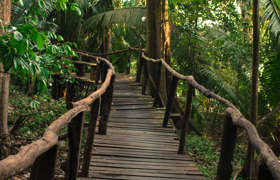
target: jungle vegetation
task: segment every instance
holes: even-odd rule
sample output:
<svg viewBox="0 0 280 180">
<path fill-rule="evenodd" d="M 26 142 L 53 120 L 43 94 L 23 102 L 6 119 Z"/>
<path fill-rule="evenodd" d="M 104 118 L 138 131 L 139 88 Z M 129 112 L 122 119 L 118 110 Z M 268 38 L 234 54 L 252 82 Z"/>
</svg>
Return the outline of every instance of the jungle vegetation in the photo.
<svg viewBox="0 0 280 180">
<path fill-rule="evenodd" d="M 54 92 L 57 80 L 61 86 L 74 81 L 70 73 L 77 70 L 70 62 L 78 58 L 75 50 L 81 50 L 93 53 L 106 53 L 131 47 L 145 48 L 148 56 L 156 59 L 161 57 L 179 72 L 186 75 L 193 75 L 200 84 L 231 101 L 242 113 L 256 125 L 261 136 L 270 146 L 276 155 L 280 157 L 280 32 L 280 0 L 227 0 L 79 0 L 0 0 L 0 107 L 0 159 L 17 150 L 11 149 L 17 141 L 36 138 L 43 131 L 45 127 L 59 115 L 66 111 L 63 93 Z M 214 100 L 210 100 L 202 96 L 199 92 L 195 92 L 194 96 L 191 125 L 190 140 L 187 146 L 189 152 L 198 162 L 205 175 L 211 179 L 215 178 L 218 148 L 221 133 L 224 107 Z M 266 179 L 261 173 L 264 165 L 257 155 L 247 151 L 248 141 L 240 130 L 235 161 L 234 178 L 245 178 L 256 176 Z M 124 73 L 128 71 L 135 73 L 136 64 L 138 53 L 125 53 L 108 57 L 118 73 Z M 177 98 L 184 104 L 187 88 L 184 82 L 179 81 L 179 87 L 177 91 Z M 170 80 L 167 75 L 160 86 L 166 97 Z M 252 175 L 248 164 L 258 164 L 253 171 L 259 172 Z M 153 71 L 155 67 L 149 66 L 149 71 Z M 154 72 L 153 78 L 158 78 Z M 258 33 L 253 35 L 257 29 Z M 167 73 L 162 70 L 162 74 Z"/>
</svg>

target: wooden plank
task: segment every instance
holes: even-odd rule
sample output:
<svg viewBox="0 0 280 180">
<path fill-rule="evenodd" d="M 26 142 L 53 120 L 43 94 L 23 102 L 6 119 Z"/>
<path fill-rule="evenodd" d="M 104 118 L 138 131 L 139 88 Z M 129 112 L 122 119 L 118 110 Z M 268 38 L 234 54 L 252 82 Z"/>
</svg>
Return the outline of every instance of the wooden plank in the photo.
<svg viewBox="0 0 280 180">
<path fill-rule="evenodd" d="M 130 171 L 125 170 L 125 171 L 118 172 L 119 169 L 115 171 L 114 171 L 111 169 L 107 169 L 107 171 L 103 170 L 104 171 L 98 171 L 96 170 L 89 174 L 89 177 L 96 177 L 96 174 L 101 174 L 105 175 L 105 172 L 108 178 L 111 177 L 117 177 L 121 178 L 126 177 L 129 179 L 135 179 L 135 177 L 142 177 L 140 178 L 145 179 L 156 178 L 161 179 L 163 178 L 168 179 L 172 178 L 173 179 L 185 179 L 189 178 L 192 180 L 198 180 L 204 179 L 204 180 L 206 179 L 200 176 L 200 175 L 183 173 L 179 175 L 169 174 L 162 174 L 158 172 L 156 173 L 140 172 L 136 171 L 134 172 L 130 170 Z M 127 177 L 128 175 L 129 177 L 129 178 Z"/>
<path fill-rule="evenodd" d="M 174 161 L 163 159 L 158 159 L 140 158 L 126 157 L 122 157 L 110 156 L 112 157 L 106 156 L 100 156 L 96 155 L 94 159 L 93 158 L 92 163 L 100 161 L 104 161 L 105 162 L 109 160 L 109 161 L 122 162 L 133 162 L 141 164 L 142 163 L 155 163 L 159 166 L 164 164 L 167 165 L 179 165 L 183 167 L 185 166 L 189 166 L 191 164 L 188 162 L 192 160 L 184 161 Z M 193 163 L 192 163 L 193 165 L 195 164 Z"/>
<path fill-rule="evenodd" d="M 181 169 L 181 168 L 184 169 L 192 168 L 197 170 L 197 168 L 192 162 L 190 163 L 179 164 L 177 163 L 161 163 L 160 166 L 158 162 L 147 162 L 129 161 L 114 160 L 102 159 L 95 159 L 92 163 L 91 161 L 91 166 L 109 166 L 120 167 L 124 167 L 128 166 L 131 168 L 140 168 L 140 169 L 148 167 L 149 168 L 154 169 L 152 168 L 161 169 L 168 169 L 173 168 L 174 170 L 174 167 Z"/>
<path fill-rule="evenodd" d="M 162 168 L 156 169 L 157 168 L 150 169 L 147 167 L 138 168 L 134 168 L 126 166 L 122 167 L 120 166 L 116 167 L 112 166 L 91 166 L 90 169 L 91 170 L 96 173 L 100 172 L 109 171 L 110 173 L 119 174 L 126 174 L 141 175 L 143 174 L 152 176 L 157 177 L 163 177 L 161 176 L 173 178 L 178 177 L 185 177 L 185 174 L 192 175 L 200 175 L 201 173 L 195 168 L 180 168 L 173 169 L 175 168 L 164 169 L 160 169 Z"/>
<path fill-rule="evenodd" d="M 93 157 L 90 164 L 89 175 L 90 178 L 84 178 L 80 180 L 101 179 L 129 179 L 138 180 L 149 179 L 153 180 L 157 179 L 173 179 L 206 180 L 188 155 L 177 155 L 178 139 L 173 128 L 161 128 L 164 115 L 164 111 L 161 109 L 152 108 L 153 99 L 149 96 L 141 96 L 139 84 L 130 80 L 118 81 L 117 78 L 114 90 L 114 94 L 111 114 L 108 123 L 108 131 L 106 136 L 98 135 L 96 137 L 92 154 Z M 169 123 L 170 127 L 173 124 Z"/>
</svg>

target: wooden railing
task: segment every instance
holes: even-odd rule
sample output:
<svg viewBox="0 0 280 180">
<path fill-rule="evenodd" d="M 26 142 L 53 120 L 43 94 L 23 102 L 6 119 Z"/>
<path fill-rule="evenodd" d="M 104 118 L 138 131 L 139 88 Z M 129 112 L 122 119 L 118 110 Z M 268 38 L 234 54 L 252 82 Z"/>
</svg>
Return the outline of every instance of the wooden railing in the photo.
<svg viewBox="0 0 280 180">
<path fill-rule="evenodd" d="M 162 59 L 153 59 L 146 56 L 143 49 L 141 52 L 141 56 L 139 56 L 136 81 L 140 82 L 141 73 L 143 73 L 142 87 L 143 85 L 142 93 L 145 94 L 148 80 L 154 89 L 155 105 L 161 96 L 160 85 L 160 77 L 153 79 L 151 74 L 149 74 L 148 67 L 148 62 L 154 63 L 158 65 L 158 69 L 159 71 L 162 65 L 172 76 L 167 102 L 161 103 L 166 105 L 166 109 L 162 127 L 167 127 L 170 112 L 176 92 L 177 83 L 179 79 L 184 80 L 188 83 L 188 89 L 185 108 L 182 128 L 180 137 L 180 141 L 178 150 L 178 154 L 183 154 L 185 151 L 186 129 L 190 120 L 192 104 L 192 98 L 194 93 L 194 89 L 196 89 L 206 97 L 215 99 L 226 107 L 226 117 L 224 123 L 224 130 L 220 157 L 216 180 L 227 180 L 231 179 L 232 169 L 232 160 L 236 141 L 237 127 L 245 129 L 249 138 L 249 141 L 257 150 L 267 166 L 275 179 L 280 180 L 280 162 L 269 146 L 260 138 L 255 126 L 243 116 L 239 110 L 228 100 L 207 89 L 196 81 L 193 76 L 185 76 L 177 72 L 168 64 Z M 156 73 L 160 76 L 160 71 Z"/>
<path fill-rule="evenodd" d="M 97 62 L 97 73 L 95 81 L 97 85 L 101 77 L 101 81 L 103 82 L 100 88 L 85 98 L 70 105 L 72 108 L 49 125 L 41 138 L 25 146 L 21 147 L 19 152 L 15 155 L 11 155 L 0 161 L 0 180 L 5 179 L 22 171 L 27 168 L 31 167 L 30 179 L 35 180 L 50 180 L 54 178 L 58 146 L 58 132 L 68 125 L 68 147 L 69 145 L 68 154 L 68 165 L 65 179 L 76 179 L 78 173 L 81 147 L 81 138 L 83 130 L 84 113 L 90 110 L 90 120 L 87 132 L 86 143 L 83 155 L 82 174 L 83 176 L 87 176 L 88 172 L 96 126 L 98 116 L 100 115 L 100 124 L 99 129 L 102 134 L 106 133 L 107 122 L 111 106 L 115 73 L 114 68 L 108 60 L 100 57 L 90 56 Z M 71 100 L 74 93 L 73 90 L 74 88 L 70 86 L 68 89 L 67 96 L 68 100 Z M 89 65 L 93 70 L 96 66 L 93 63 L 81 62 L 74 62 L 77 64 Z M 84 52 L 79 54 L 88 56 Z"/>
<path fill-rule="evenodd" d="M 179 79 L 187 81 L 189 87 L 186 99 L 182 129 L 178 151 L 179 155 L 185 153 L 185 146 L 186 128 L 188 125 L 191 114 L 191 109 L 193 93 L 195 89 L 201 92 L 205 97 L 215 99 L 227 107 L 226 112 L 226 117 L 224 123 L 224 131 L 220 159 L 218 166 L 217 180 L 227 180 L 231 178 L 232 171 L 232 167 L 231 163 L 235 146 L 236 134 L 237 127 L 243 128 L 247 133 L 251 144 L 256 148 L 276 180 L 280 179 L 280 164 L 277 158 L 268 145 L 260 138 L 254 125 L 244 117 L 241 113 L 231 102 L 200 85 L 192 76 L 185 76 L 177 72 L 162 59 L 153 59 L 145 56 L 144 50 L 137 48 L 130 48 L 106 54 L 91 54 L 80 51 L 76 51 L 81 55 L 96 59 L 97 63 L 97 69 L 93 63 L 76 62 L 76 64 L 92 66 L 90 67 L 97 70 L 96 83 L 101 79 L 103 83 L 99 89 L 88 96 L 88 97 L 74 103 L 72 108 L 49 126 L 46 130 L 42 138 L 25 146 L 15 155 L 10 156 L 0 162 L 0 179 L 4 179 L 13 175 L 29 167 L 32 167 L 31 175 L 30 179 L 47 180 L 52 179 L 54 175 L 55 163 L 57 152 L 58 132 L 68 124 L 69 154 L 68 161 L 70 161 L 67 172 L 66 179 L 76 179 L 79 164 L 81 133 L 83 129 L 83 117 L 85 111 L 90 111 L 90 120 L 88 128 L 88 135 L 86 138 L 86 145 L 84 151 L 84 157 L 82 167 L 82 176 L 87 177 L 95 132 L 97 119 L 99 115 L 101 116 L 99 124 L 99 133 L 106 134 L 107 122 L 111 106 L 115 73 L 112 65 L 108 60 L 94 55 L 108 56 L 113 54 L 134 51 L 139 51 L 139 58 L 137 64 L 136 82 L 140 82 L 142 76 L 142 93 L 145 94 L 148 81 L 154 89 L 155 105 L 160 99 L 162 101 L 160 87 L 160 76 L 154 80 L 148 69 L 148 62 L 155 63 L 159 66 L 158 69 L 162 66 L 171 74 L 172 80 L 170 83 L 170 88 L 167 101 L 162 104 L 166 105 L 165 115 L 162 123 L 163 127 L 167 127 L 173 102 L 176 95 L 176 88 Z M 71 90 L 68 96 L 71 97 Z"/>
</svg>

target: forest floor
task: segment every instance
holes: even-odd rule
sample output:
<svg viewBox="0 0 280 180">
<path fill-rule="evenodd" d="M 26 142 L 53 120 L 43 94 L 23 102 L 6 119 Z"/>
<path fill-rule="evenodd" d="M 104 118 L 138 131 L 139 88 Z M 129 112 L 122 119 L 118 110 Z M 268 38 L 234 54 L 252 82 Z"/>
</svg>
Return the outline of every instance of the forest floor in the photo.
<svg viewBox="0 0 280 180">
<path fill-rule="evenodd" d="M 25 95 L 22 90 L 15 87 L 11 86 L 9 98 L 9 122 L 11 142 L 11 154 L 15 154 L 19 151 L 20 147 L 28 144 L 42 136 L 46 128 L 51 122 L 55 120 L 67 110 L 64 98 L 56 101 L 52 99 L 49 95 L 41 96 L 37 95 L 29 96 Z M 65 161 L 67 153 L 67 144 L 63 141 L 59 141 L 59 153 L 57 161 L 56 170 L 56 179 L 63 179 L 64 175 L 64 172 L 61 167 Z M 20 173 L 9 179 L 14 180 L 25 180 L 29 179 L 30 173 L 30 168 Z M 60 133 L 62 134 L 67 130 L 65 129 Z"/>
</svg>

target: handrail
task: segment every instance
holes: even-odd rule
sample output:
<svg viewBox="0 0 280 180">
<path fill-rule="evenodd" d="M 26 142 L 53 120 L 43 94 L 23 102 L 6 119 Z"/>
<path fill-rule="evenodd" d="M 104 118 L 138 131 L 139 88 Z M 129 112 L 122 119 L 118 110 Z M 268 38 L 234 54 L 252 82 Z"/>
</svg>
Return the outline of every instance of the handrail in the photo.
<svg viewBox="0 0 280 180">
<path fill-rule="evenodd" d="M 0 180 L 5 179 L 31 166 L 35 161 L 38 157 L 46 152 L 58 143 L 58 137 L 57 133 L 66 125 L 70 123 L 72 119 L 82 112 L 90 110 L 90 105 L 97 99 L 101 97 L 106 91 L 110 85 L 112 78 L 115 74 L 114 67 L 107 59 L 99 57 L 92 57 L 99 61 L 103 61 L 108 67 L 106 78 L 104 82 L 99 89 L 91 94 L 87 97 L 75 103 L 73 103 L 74 107 L 58 118 L 58 119 L 51 123 L 45 131 L 43 135 L 40 139 L 33 142 L 20 148 L 20 150 L 17 154 L 8 156 L 8 157 L 0 161 Z"/>
<path fill-rule="evenodd" d="M 226 112 L 230 116 L 230 120 L 228 119 L 224 122 L 232 122 L 236 126 L 244 128 L 248 135 L 250 143 L 257 149 L 275 179 L 280 179 L 280 163 L 270 147 L 260 138 L 255 126 L 243 116 L 241 112 L 229 101 L 201 85 L 195 80 L 193 76 L 186 76 L 179 73 L 162 59 L 155 59 L 147 57 L 144 53 L 144 50 L 139 48 L 130 48 L 110 53 L 102 54 L 98 54 L 90 53 L 79 50 L 75 51 L 81 55 L 95 58 L 98 63 L 104 62 L 108 67 L 106 76 L 103 83 L 100 88 L 82 100 L 72 103 L 74 107 L 61 116 L 51 124 L 46 130 L 43 136 L 39 139 L 25 146 L 21 147 L 20 151 L 15 155 L 10 155 L 5 159 L 0 161 L 0 180 L 8 177 L 32 165 L 38 157 L 48 151 L 58 143 L 58 136 L 57 134 L 66 124 L 70 123 L 72 119 L 82 112 L 90 110 L 89 104 L 90 105 L 97 100 L 107 92 L 108 88 L 112 88 L 112 81 L 114 80 L 115 72 L 113 65 L 106 59 L 101 57 L 95 56 L 98 55 L 105 56 L 130 51 L 139 51 L 141 52 L 139 57 L 149 62 L 156 63 L 160 63 L 171 73 L 174 78 L 174 83 L 176 87 L 178 79 L 186 80 L 190 86 L 187 100 L 187 104 L 191 104 L 191 97 L 193 92 L 193 88 L 199 90 L 202 94 L 208 98 L 213 98 L 223 104 L 227 107 Z M 190 110 L 186 106 L 184 125 L 185 126 L 190 116 Z M 147 73 L 147 66 L 144 69 L 144 74 Z M 98 105 L 97 107 L 94 112 L 98 112 Z M 217 179 L 226 179 L 220 177 L 219 178 L 219 173 Z M 145 79 L 143 89 L 145 89 L 145 85 L 146 81 Z M 143 63 L 138 68 L 141 70 Z M 181 138 L 185 135 L 182 132 Z M 222 171 L 219 166 L 218 171 Z M 233 134 L 235 136 L 236 130 Z M 227 159 L 227 163 L 228 161 L 230 158 Z M 222 151 L 223 153 L 223 146 Z"/>
<path fill-rule="evenodd" d="M 174 76 L 180 79 L 185 80 L 191 85 L 197 89 L 204 95 L 208 98 L 213 98 L 225 105 L 229 107 L 236 108 L 231 102 L 224 98 L 211 91 L 198 83 L 194 78 L 193 76 L 185 76 L 177 72 L 169 65 L 162 59 L 157 59 L 157 60 L 150 58 L 146 57 L 143 51 L 142 53 L 142 57 L 146 60 L 152 62 L 161 62 L 170 73 Z"/>
<path fill-rule="evenodd" d="M 129 47 L 126 49 L 118 50 L 113 52 L 107 53 L 90 53 L 91 56 L 106 56 L 118 54 L 130 51 L 137 51 L 142 50 L 141 48 L 133 47 Z M 82 53 L 86 53 L 85 52 L 80 50 L 76 50 L 76 52 Z"/>
<path fill-rule="evenodd" d="M 168 71 L 175 77 L 184 80 L 186 80 L 190 87 L 196 88 L 198 90 L 205 96 L 208 98 L 213 98 L 215 99 L 226 106 L 227 108 L 226 112 L 230 115 L 234 125 L 244 128 L 248 134 L 250 143 L 255 147 L 260 154 L 263 159 L 270 170 L 274 178 L 280 180 L 280 163 L 278 159 L 269 146 L 260 138 L 255 126 L 242 115 L 242 114 L 231 102 L 208 89 L 201 85 L 195 80 L 193 76 L 185 76 L 177 72 L 169 65 L 162 59 L 155 59 L 147 57 L 144 53 L 143 51 L 142 53 L 142 58 L 147 61 L 155 63 L 161 62 Z"/>
</svg>

